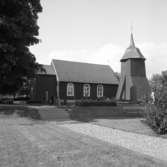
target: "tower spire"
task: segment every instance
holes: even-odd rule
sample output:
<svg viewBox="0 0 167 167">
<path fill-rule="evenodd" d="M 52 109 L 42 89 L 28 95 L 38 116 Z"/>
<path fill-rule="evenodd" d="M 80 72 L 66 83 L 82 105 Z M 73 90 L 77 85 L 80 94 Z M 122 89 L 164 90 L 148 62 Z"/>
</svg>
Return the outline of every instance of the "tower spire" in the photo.
<svg viewBox="0 0 167 167">
<path fill-rule="evenodd" d="M 130 47 L 135 47 L 134 38 L 133 37 L 133 33 L 131 31 L 130 43 Z"/>
<path fill-rule="evenodd" d="M 133 26 L 131 24 L 131 30 L 130 43 L 130 47 L 135 47 L 135 45 L 133 35 Z"/>
</svg>

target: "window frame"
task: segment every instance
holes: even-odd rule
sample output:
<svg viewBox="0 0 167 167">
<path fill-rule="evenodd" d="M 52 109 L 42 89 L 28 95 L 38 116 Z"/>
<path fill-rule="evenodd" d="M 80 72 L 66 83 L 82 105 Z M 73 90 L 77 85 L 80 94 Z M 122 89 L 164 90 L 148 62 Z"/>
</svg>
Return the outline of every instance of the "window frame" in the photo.
<svg viewBox="0 0 167 167">
<path fill-rule="evenodd" d="M 104 86 L 100 84 L 98 85 L 97 86 L 97 97 L 100 98 L 104 96 Z"/>
<path fill-rule="evenodd" d="M 83 97 L 90 97 L 90 94 L 91 88 L 90 84 L 84 84 L 83 87 Z"/>
<path fill-rule="evenodd" d="M 74 84 L 72 83 L 67 83 L 66 92 L 67 97 L 74 97 Z"/>
</svg>

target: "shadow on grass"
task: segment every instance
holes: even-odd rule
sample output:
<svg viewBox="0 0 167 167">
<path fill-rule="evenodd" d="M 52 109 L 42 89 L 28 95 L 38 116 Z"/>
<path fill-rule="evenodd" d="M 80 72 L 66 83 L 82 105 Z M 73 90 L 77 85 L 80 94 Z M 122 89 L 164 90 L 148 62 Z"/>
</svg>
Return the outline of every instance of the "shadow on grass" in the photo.
<svg viewBox="0 0 167 167">
<path fill-rule="evenodd" d="M 50 121 L 63 122 L 67 120 L 70 120 L 80 122 L 86 122 L 84 123 L 92 122 L 96 122 L 96 119 L 128 119 L 133 118 L 131 119 L 142 117 L 144 116 L 137 110 L 136 110 L 133 112 L 123 111 L 122 109 L 115 107 L 76 107 L 72 108 L 64 108 L 64 110 L 67 114 L 68 112 L 68 117 L 61 119 L 57 118 L 55 113 L 54 117 L 50 120 L 44 119 L 46 121 Z M 28 105 L 0 105 L 0 113 L 2 113 L 6 115 L 10 115 L 15 113 L 21 117 L 26 117 L 31 118 L 37 120 L 42 120 L 42 116 L 40 116 L 40 112 L 38 108 L 29 107 Z M 53 109 L 53 112 L 56 112 L 56 109 L 59 110 L 59 108 L 58 108 L 55 107 L 54 111 Z M 40 124 L 40 121 L 36 121 L 37 123 L 39 122 Z"/>
<path fill-rule="evenodd" d="M 70 119 L 73 120 L 81 122 L 88 122 L 86 123 L 91 122 L 96 122 L 96 119 L 105 119 L 112 120 L 112 119 L 114 120 L 119 119 L 117 120 L 122 119 L 131 119 L 140 118 L 144 118 L 140 116 L 92 116 L 94 117 L 86 115 L 78 116 L 71 116 L 70 114 Z"/>
<path fill-rule="evenodd" d="M 9 115 L 16 114 L 20 116 L 21 117 L 26 117 L 38 120 L 40 120 L 40 115 L 37 109 L 33 108 L 30 108 L 25 105 L 0 105 L 0 113 L 5 115 Z"/>
<path fill-rule="evenodd" d="M 96 119 L 127 119 L 142 118 L 143 116 L 143 112 L 142 114 L 141 110 L 137 110 L 133 112 L 129 112 L 128 110 L 120 110 L 118 107 L 118 112 L 116 107 L 114 107 L 114 111 L 112 111 L 112 107 L 108 108 L 109 109 L 103 108 L 91 107 L 92 108 L 86 107 L 77 108 L 79 107 L 75 108 L 72 109 L 68 110 L 67 109 L 70 119 L 82 122 L 96 122 Z"/>
</svg>

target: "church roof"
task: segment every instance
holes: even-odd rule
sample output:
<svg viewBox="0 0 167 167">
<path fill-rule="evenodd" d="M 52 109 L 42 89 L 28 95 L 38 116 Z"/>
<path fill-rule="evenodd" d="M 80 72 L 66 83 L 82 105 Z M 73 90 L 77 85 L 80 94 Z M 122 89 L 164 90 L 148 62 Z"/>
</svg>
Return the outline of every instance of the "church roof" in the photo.
<svg viewBox="0 0 167 167">
<path fill-rule="evenodd" d="M 118 80 L 115 75 L 112 69 L 107 65 L 102 65 L 86 63 L 77 62 L 58 60 L 52 60 L 52 65 L 53 65 L 59 81 L 70 82 L 74 82 L 89 83 L 114 84 L 118 84 Z"/>
<path fill-rule="evenodd" d="M 142 54 L 139 49 L 139 48 L 136 47 L 135 44 L 133 37 L 133 35 L 131 32 L 130 45 L 129 46 L 126 50 L 121 60 L 122 61 L 124 61 L 128 59 L 144 59 L 145 60 L 144 56 Z"/>
<path fill-rule="evenodd" d="M 40 70 L 37 72 L 37 74 L 42 75 L 56 75 L 54 70 L 52 66 L 50 65 L 42 65 L 42 66 L 44 69 L 44 71 Z"/>
</svg>

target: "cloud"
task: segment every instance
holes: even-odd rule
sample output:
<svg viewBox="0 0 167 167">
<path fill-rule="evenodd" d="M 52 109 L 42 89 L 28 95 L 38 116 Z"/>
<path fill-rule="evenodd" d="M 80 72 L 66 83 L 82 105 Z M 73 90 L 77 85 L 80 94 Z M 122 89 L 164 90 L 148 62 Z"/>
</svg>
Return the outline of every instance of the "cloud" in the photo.
<svg viewBox="0 0 167 167">
<path fill-rule="evenodd" d="M 92 56 L 92 61 L 96 61 L 94 62 L 101 64 L 106 64 L 110 65 L 113 69 L 115 71 L 120 71 L 120 60 L 123 54 L 124 50 L 124 49 L 119 46 L 111 44 L 107 44 L 103 46 L 104 47 L 99 48 L 91 54 Z"/>
<path fill-rule="evenodd" d="M 150 78 L 153 74 L 160 73 L 164 70 L 167 70 L 167 43 L 163 43 L 157 44 L 158 43 L 146 42 L 148 43 L 144 43 L 140 45 L 139 46 L 139 47 L 141 51 L 146 58 L 146 66 L 148 77 Z"/>
<path fill-rule="evenodd" d="M 49 55 L 49 56 L 51 59 L 55 58 L 53 59 L 66 60 L 73 61 L 86 62 L 86 58 L 88 57 L 89 53 L 87 50 L 56 50 L 52 51 Z"/>
</svg>

